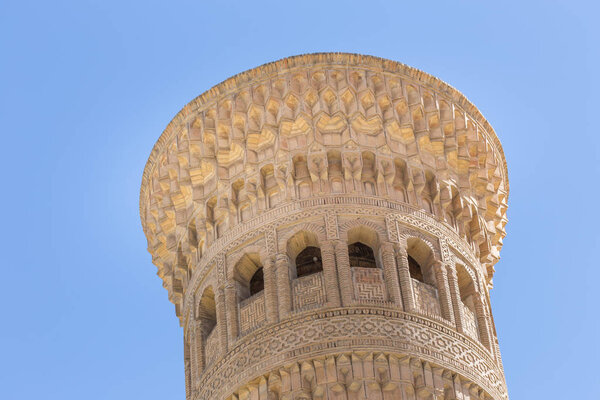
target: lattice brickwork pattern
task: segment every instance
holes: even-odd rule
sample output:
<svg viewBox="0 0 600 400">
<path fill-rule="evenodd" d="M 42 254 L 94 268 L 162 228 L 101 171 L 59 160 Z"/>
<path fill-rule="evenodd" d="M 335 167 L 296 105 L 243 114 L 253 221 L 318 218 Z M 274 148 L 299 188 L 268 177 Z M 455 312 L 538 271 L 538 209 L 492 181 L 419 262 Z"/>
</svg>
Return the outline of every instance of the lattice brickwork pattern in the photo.
<svg viewBox="0 0 600 400">
<path fill-rule="evenodd" d="M 461 301 L 460 306 L 462 307 L 463 317 L 463 328 L 464 332 L 475 340 L 479 340 L 479 332 L 478 328 L 477 319 L 474 312 Z"/>
<path fill-rule="evenodd" d="M 211 332 L 206 339 L 205 352 L 206 364 L 209 365 L 213 363 L 217 357 L 220 346 L 219 339 L 218 330 L 216 326 Z"/>
<path fill-rule="evenodd" d="M 386 289 L 385 283 L 383 277 L 383 271 L 378 268 L 371 268 L 353 267 L 352 272 L 355 294 L 358 300 L 377 301 L 383 302 L 387 300 Z"/>
<path fill-rule="evenodd" d="M 419 311 L 422 315 L 437 318 L 441 318 L 440 302 L 439 304 L 438 292 L 436 288 L 428 284 L 419 281 L 415 279 L 412 279 L 415 299 L 415 303 L 417 306 Z"/>
<path fill-rule="evenodd" d="M 323 274 L 321 271 L 310 275 L 298 278 L 293 281 L 293 306 L 295 311 L 303 311 L 321 305 L 325 303 L 325 296 Z"/>
<path fill-rule="evenodd" d="M 266 319 L 264 295 L 264 291 L 253 296 L 240 302 L 239 312 L 240 314 L 240 330 L 244 334 L 262 325 Z"/>
</svg>

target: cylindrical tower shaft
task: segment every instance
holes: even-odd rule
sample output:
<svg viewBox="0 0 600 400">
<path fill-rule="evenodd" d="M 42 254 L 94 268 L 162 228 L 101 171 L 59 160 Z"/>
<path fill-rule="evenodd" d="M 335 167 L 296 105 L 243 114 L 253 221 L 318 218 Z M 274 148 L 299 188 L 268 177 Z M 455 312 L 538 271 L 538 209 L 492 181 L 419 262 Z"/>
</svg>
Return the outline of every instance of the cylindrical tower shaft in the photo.
<svg viewBox="0 0 600 400">
<path fill-rule="evenodd" d="M 508 181 L 503 150 L 492 128 L 474 106 L 456 90 L 432 76 L 393 61 L 351 54 L 327 53 L 292 57 L 250 70 L 221 83 L 188 104 L 167 127 L 152 152 L 143 176 L 140 210 L 149 249 L 183 327 L 187 398 L 192 400 L 377 399 L 508 399 L 488 298 L 494 270 L 505 233 Z"/>
</svg>

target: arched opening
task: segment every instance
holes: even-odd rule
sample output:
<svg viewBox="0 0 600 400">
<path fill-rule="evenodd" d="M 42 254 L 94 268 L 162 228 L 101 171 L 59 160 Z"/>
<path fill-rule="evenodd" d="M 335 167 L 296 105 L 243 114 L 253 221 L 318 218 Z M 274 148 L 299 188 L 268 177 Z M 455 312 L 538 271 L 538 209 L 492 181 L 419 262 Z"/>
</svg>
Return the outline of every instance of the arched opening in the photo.
<svg viewBox="0 0 600 400">
<path fill-rule="evenodd" d="M 475 308 L 474 303 L 473 296 L 476 292 L 475 286 L 471 277 L 464 266 L 457 264 L 456 267 L 457 277 L 460 297 L 463 304 L 473 312 L 475 312 Z"/>
<path fill-rule="evenodd" d="M 259 293 L 264 290 L 264 276 L 263 269 L 261 266 L 253 275 L 251 279 L 249 284 L 250 288 L 250 296 L 252 296 Z"/>
<path fill-rule="evenodd" d="M 473 280 L 464 265 L 456 264 L 457 279 L 459 288 L 460 303 L 459 306 L 463 308 L 463 330 L 470 336 L 477 339 L 479 338 L 479 330 L 477 318 L 477 314 L 475 304 L 476 288 Z"/>
<path fill-rule="evenodd" d="M 411 278 L 415 279 L 421 282 L 424 282 L 423 273 L 422 269 L 420 265 L 412 256 L 408 255 L 408 258 L 409 270 Z"/>
<path fill-rule="evenodd" d="M 244 300 L 263 291 L 264 289 L 264 285 L 263 266 L 257 253 L 251 253 L 243 256 L 236 265 L 234 271 L 234 279 L 239 300 Z"/>
<path fill-rule="evenodd" d="M 384 277 L 380 255 L 379 237 L 376 231 L 364 225 L 352 228 L 348 232 L 348 259 L 352 277 L 354 298 L 360 301 L 387 301 L 388 297 L 388 291 Z"/>
<path fill-rule="evenodd" d="M 363 243 L 359 242 L 355 242 L 348 246 L 348 250 L 350 263 L 350 267 L 373 268 L 377 268 L 377 264 L 375 259 L 375 255 L 371 247 Z"/>
<path fill-rule="evenodd" d="M 216 305 L 215 300 L 214 292 L 212 287 L 207 287 L 204 291 L 200 299 L 198 310 L 198 318 L 201 322 L 202 329 L 202 333 L 205 338 L 209 336 L 212 332 L 217 323 Z"/>
<path fill-rule="evenodd" d="M 377 233 L 373 230 L 365 226 L 358 226 L 348 230 L 348 251 L 351 267 L 374 268 L 378 268 L 380 264 L 378 257 L 379 245 L 379 239 Z"/>
<path fill-rule="evenodd" d="M 204 357 L 204 361 L 205 365 L 211 364 L 215 359 L 218 353 L 219 345 L 219 338 L 216 327 L 217 325 L 217 318 L 215 298 L 214 292 L 212 287 L 208 287 L 204 291 L 200 299 L 197 316 L 199 321 L 200 332 L 199 332 L 201 339 L 204 343 L 203 348 L 204 349 L 203 354 L 198 354 L 199 357 Z"/>
<path fill-rule="evenodd" d="M 323 270 L 323 265 L 320 246 L 316 235 L 309 231 L 301 230 L 290 237 L 286 244 L 287 255 L 290 261 L 289 272 L 292 295 L 292 308 L 297 311 L 309 309 L 323 304 L 326 300 L 325 293 Z"/>
<path fill-rule="evenodd" d="M 322 260 L 321 255 L 321 251 L 318 247 L 312 246 L 308 246 L 298 254 L 295 260 L 296 269 L 297 277 L 307 276 L 316 273 L 323 271 Z"/>
<path fill-rule="evenodd" d="M 290 238 L 286 244 L 288 258 L 294 262 L 290 271 L 292 279 L 317 273 L 323 270 L 320 246 L 316 235 L 311 232 L 305 231 L 299 231 Z"/>
<path fill-rule="evenodd" d="M 438 318 L 442 317 L 441 307 L 438 293 L 433 265 L 435 258 L 434 254 L 430 246 L 425 242 L 418 238 L 412 237 L 407 239 L 407 255 L 415 305 L 419 313 L 431 317 Z"/>
<path fill-rule="evenodd" d="M 434 255 L 430 247 L 425 242 L 420 239 L 412 237 L 407 240 L 407 250 L 409 269 L 410 274 L 412 278 L 420 282 L 435 286 L 435 277 L 431 267 L 432 264 L 435 259 Z"/>
</svg>

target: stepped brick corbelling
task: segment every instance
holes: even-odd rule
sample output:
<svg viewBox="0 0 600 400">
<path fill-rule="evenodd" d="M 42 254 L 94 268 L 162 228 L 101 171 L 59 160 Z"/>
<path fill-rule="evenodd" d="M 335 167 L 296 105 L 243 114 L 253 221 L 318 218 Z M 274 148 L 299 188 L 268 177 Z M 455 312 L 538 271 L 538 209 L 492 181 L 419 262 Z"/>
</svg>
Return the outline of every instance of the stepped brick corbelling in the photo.
<svg viewBox="0 0 600 400">
<path fill-rule="evenodd" d="M 150 253 L 183 327 L 187 399 L 237 399 L 508 399 L 489 297 L 494 271 L 505 233 L 508 186 L 506 163 L 497 135 L 475 106 L 455 89 L 431 75 L 390 60 L 353 54 L 323 53 L 291 57 L 241 73 L 210 89 L 183 108 L 159 137 L 144 171 L 140 200 L 140 214 Z"/>
</svg>

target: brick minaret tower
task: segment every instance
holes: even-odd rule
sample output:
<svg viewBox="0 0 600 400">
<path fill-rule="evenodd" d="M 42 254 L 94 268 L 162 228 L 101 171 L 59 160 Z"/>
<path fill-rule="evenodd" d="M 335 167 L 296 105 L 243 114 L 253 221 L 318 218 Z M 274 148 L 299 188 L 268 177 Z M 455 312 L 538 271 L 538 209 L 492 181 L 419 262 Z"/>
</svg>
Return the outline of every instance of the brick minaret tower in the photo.
<svg viewBox="0 0 600 400">
<path fill-rule="evenodd" d="M 488 296 L 505 231 L 508 188 L 506 163 L 498 137 L 476 107 L 455 89 L 429 74 L 392 61 L 354 54 L 325 53 L 291 57 L 235 75 L 193 100 L 175 116 L 155 145 L 144 171 L 139 208 L 148 247 L 183 329 L 187 400 L 379 399 L 507 399 L 507 390 Z"/>
</svg>

